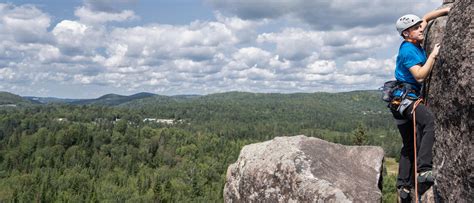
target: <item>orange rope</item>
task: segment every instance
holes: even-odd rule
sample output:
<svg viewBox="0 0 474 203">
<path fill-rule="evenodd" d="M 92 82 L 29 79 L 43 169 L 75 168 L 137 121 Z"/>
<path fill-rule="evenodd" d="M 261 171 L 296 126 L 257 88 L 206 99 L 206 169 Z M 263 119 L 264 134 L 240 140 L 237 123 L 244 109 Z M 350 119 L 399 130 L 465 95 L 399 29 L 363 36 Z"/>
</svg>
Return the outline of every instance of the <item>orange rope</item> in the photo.
<svg viewBox="0 0 474 203">
<path fill-rule="evenodd" d="M 415 183 L 415 202 L 418 203 L 418 183 L 417 176 L 418 178 L 417 169 L 417 148 L 416 129 L 416 115 L 415 111 L 417 106 L 424 100 L 420 98 L 415 102 L 412 110 L 413 120 L 414 138 L 414 165 Z"/>
</svg>

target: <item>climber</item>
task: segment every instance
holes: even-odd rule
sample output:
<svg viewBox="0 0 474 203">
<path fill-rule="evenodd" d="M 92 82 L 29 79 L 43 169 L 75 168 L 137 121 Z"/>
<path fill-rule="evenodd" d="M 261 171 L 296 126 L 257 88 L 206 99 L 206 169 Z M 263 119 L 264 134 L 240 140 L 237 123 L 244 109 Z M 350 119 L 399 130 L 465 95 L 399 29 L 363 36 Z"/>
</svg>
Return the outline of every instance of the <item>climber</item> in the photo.
<svg viewBox="0 0 474 203">
<path fill-rule="evenodd" d="M 395 78 L 404 87 L 408 94 L 403 95 L 401 102 L 397 108 L 391 108 L 391 110 L 402 138 L 403 144 L 400 154 L 399 169 L 397 184 L 401 198 L 406 198 L 410 197 L 409 193 L 414 184 L 412 181 L 414 176 L 412 168 L 414 164 L 414 150 L 412 112 L 415 101 L 419 99 L 423 80 L 429 75 L 438 54 L 440 46 L 436 44 L 431 53 L 427 58 L 425 50 L 420 46 L 424 39 L 423 31 L 429 21 L 441 16 L 445 15 L 449 12 L 450 8 L 439 9 L 428 13 L 421 19 L 415 15 L 410 14 L 402 16 L 397 20 L 396 25 L 397 30 L 404 40 L 400 46 L 398 55 L 396 61 Z M 432 112 L 423 104 L 419 104 L 415 109 L 416 117 L 416 126 L 419 130 L 417 138 L 417 161 L 418 183 L 430 186 L 435 182 L 432 173 L 432 148 L 434 141 L 434 117 Z"/>
</svg>

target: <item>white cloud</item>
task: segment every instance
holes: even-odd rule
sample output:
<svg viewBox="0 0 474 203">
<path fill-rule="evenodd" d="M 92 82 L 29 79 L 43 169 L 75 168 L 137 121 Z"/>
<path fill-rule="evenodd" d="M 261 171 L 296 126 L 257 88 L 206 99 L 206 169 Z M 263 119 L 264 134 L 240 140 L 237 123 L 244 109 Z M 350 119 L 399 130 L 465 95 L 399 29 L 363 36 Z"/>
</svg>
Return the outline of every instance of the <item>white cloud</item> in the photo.
<svg viewBox="0 0 474 203">
<path fill-rule="evenodd" d="M 129 20 L 133 20 L 138 18 L 139 17 L 135 15 L 133 11 L 129 10 L 124 10 L 120 12 L 114 12 L 96 11 L 92 10 L 88 7 L 84 6 L 77 8 L 75 12 L 75 15 L 80 18 L 80 21 L 85 23 L 88 24 L 100 24 L 113 21 L 120 22 Z"/>
<path fill-rule="evenodd" d="M 1 80 L 5 81 L 14 79 L 15 75 L 15 72 L 10 68 L 0 68 L 0 82 Z"/>
<path fill-rule="evenodd" d="M 245 31 L 252 30 L 253 27 L 262 25 L 266 23 L 266 21 L 258 21 L 244 20 L 240 18 L 233 16 L 235 17 L 228 17 L 223 15 L 219 12 L 215 12 L 215 17 L 216 15 L 217 22 L 223 23 L 227 27 L 232 30 L 235 31 Z"/>
<path fill-rule="evenodd" d="M 263 68 L 265 67 L 268 61 L 271 57 L 270 53 L 259 48 L 253 47 L 248 47 L 240 49 L 238 51 L 233 54 L 233 59 L 238 62 L 242 62 L 242 68 L 260 67 Z"/>
<path fill-rule="evenodd" d="M 300 28 L 288 28 L 279 33 L 264 33 L 258 36 L 257 42 L 262 43 L 276 43 L 276 52 L 281 56 L 287 59 L 294 60 L 300 60 L 312 55 L 313 52 L 317 51 L 318 47 L 322 47 L 323 43 L 322 39 L 318 32 L 313 32 L 304 30 Z"/>
<path fill-rule="evenodd" d="M 0 37 L 2 37 L 2 40 L 14 40 L 20 43 L 43 43 L 49 40 L 47 29 L 50 25 L 50 17 L 35 7 L 31 5 L 14 6 L 14 5 L 0 3 Z"/>
<path fill-rule="evenodd" d="M 206 62 L 197 62 L 187 59 L 179 59 L 172 61 L 173 64 L 171 65 L 175 71 L 179 73 L 183 72 L 192 73 L 205 74 L 214 73 L 218 71 L 219 70 L 216 70 L 212 67 L 206 66 Z"/>
<path fill-rule="evenodd" d="M 123 10 L 123 8 L 128 6 L 135 5 L 137 4 L 139 0 L 83 0 L 85 5 L 95 11 L 99 11 L 112 12 L 119 10 Z"/>
<path fill-rule="evenodd" d="M 271 72 L 269 70 L 257 68 L 258 67 L 252 67 L 252 68 L 239 72 L 240 78 L 244 78 L 252 80 L 266 81 L 271 80 L 276 76 Z"/>
<path fill-rule="evenodd" d="M 309 64 L 307 68 L 308 68 L 307 72 L 311 74 L 314 74 L 325 75 L 333 73 L 336 69 L 336 65 L 335 61 L 322 60 L 320 61 L 314 61 L 313 63 Z"/>
<path fill-rule="evenodd" d="M 103 47 L 106 40 L 106 32 L 104 27 L 98 26 L 92 26 L 84 24 L 80 22 L 67 20 L 63 20 L 57 24 L 51 32 L 56 40 L 56 45 L 61 49 L 63 54 L 71 56 L 86 55 L 90 56 L 95 55 L 97 51 L 96 49 Z"/>
<path fill-rule="evenodd" d="M 279 77 L 286 74 L 286 72 L 292 71 L 291 61 L 286 60 L 282 59 L 277 55 L 272 54 L 272 53 L 256 47 L 244 47 L 233 53 L 226 65 L 224 67 L 223 77 L 231 79 L 241 79 L 245 78 L 253 80 L 259 80 L 274 81 L 279 80 Z"/>
<path fill-rule="evenodd" d="M 359 28 L 355 28 L 341 31 L 315 31 L 305 30 L 301 28 L 287 28 L 280 32 L 260 34 L 256 41 L 260 43 L 269 43 L 274 44 L 276 48 L 275 52 L 286 59 L 293 60 L 302 60 L 308 57 L 317 55 L 321 59 L 357 59 L 366 58 L 394 45 L 399 37 L 396 35 L 392 35 Z M 380 30 L 386 27 L 379 27 Z"/>
<path fill-rule="evenodd" d="M 311 24 L 311 20 L 296 15 L 299 8 L 303 13 L 316 4 L 326 3 L 327 13 L 348 6 L 357 6 L 363 1 L 352 1 L 345 5 L 336 5 L 331 2 L 307 2 L 308 8 L 302 8 L 300 4 L 303 0 L 277 2 L 266 7 L 274 14 L 262 10 L 268 1 L 250 3 L 245 1 L 247 7 L 236 5 L 237 11 L 229 15 L 223 11 L 215 11 L 215 21 L 195 21 L 182 25 L 153 24 L 128 26 L 109 23 L 131 20 L 138 17 L 132 12 L 106 7 L 107 0 L 103 0 L 96 4 L 88 0 L 85 5 L 77 8 L 75 14 L 80 19 L 59 19 L 51 26 L 50 16 L 34 6 L 16 6 L 8 4 L 0 4 L 0 56 L 0 82 L 4 90 L 26 90 L 30 87 L 72 86 L 77 87 L 103 87 L 103 91 L 111 89 L 127 91 L 148 91 L 167 94 L 183 94 L 187 93 L 202 94 L 235 90 L 260 92 L 337 91 L 360 89 L 373 89 L 392 77 L 395 65 L 393 56 L 396 52 L 400 39 L 392 25 L 383 23 L 370 27 L 356 26 L 338 18 L 337 29 L 318 30 L 313 27 L 296 23 L 287 24 L 279 19 L 298 19 Z M 251 18 L 242 19 L 243 10 L 249 15 L 259 11 L 260 20 L 256 20 L 257 13 Z M 231 1 L 221 1 L 223 9 Z M 379 5 L 391 5 L 392 3 L 374 2 Z M 360 14 L 376 16 L 380 14 Z M 356 8 L 352 13 L 358 12 Z"/>
<path fill-rule="evenodd" d="M 370 74 L 370 75 L 386 77 L 393 75 L 394 71 L 395 63 L 395 58 L 378 60 L 373 58 L 369 58 L 365 60 L 355 61 L 347 61 L 344 65 L 344 69 L 346 74 L 355 75 L 361 75 Z"/>
<path fill-rule="evenodd" d="M 52 31 L 53 35 L 55 36 L 59 44 L 66 44 L 76 46 L 80 45 L 81 42 L 84 37 L 86 31 L 88 27 L 86 25 L 73 21 L 67 20 L 63 20 L 55 26 L 55 27 Z"/>
<path fill-rule="evenodd" d="M 206 0 L 216 8 L 229 13 L 234 14 L 244 19 L 266 19 L 293 18 L 306 23 L 317 29 L 323 30 L 347 28 L 351 28 L 360 26 L 365 27 L 372 27 L 383 24 L 392 23 L 400 16 L 406 13 L 414 13 L 422 16 L 426 12 L 435 8 L 432 0 L 425 0 L 414 2 L 387 1 L 355 0 L 339 0 L 325 1 L 303 0 L 281 0 L 277 1 L 271 0 L 262 0 L 258 1 L 250 0 Z"/>
<path fill-rule="evenodd" d="M 159 66 L 168 60 L 181 59 L 187 59 L 197 61 L 214 60 L 215 55 L 226 50 L 237 42 L 237 38 L 233 34 L 224 24 L 216 22 L 194 22 L 187 26 L 156 25 L 144 26 L 139 26 L 131 28 L 117 28 L 112 30 L 108 37 L 107 43 L 105 47 L 108 56 L 104 65 L 108 67 L 119 66 L 141 66 L 146 65 L 155 66 Z"/>
<path fill-rule="evenodd" d="M 265 25 L 269 23 L 269 21 L 267 20 L 244 20 L 240 18 L 234 16 L 232 17 L 228 17 L 223 15 L 219 12 L 214 12 L 217 22 L 221 23 L 225 25 L 227 29 L 231 30 L 232 32 L 236 37 L 237 43 L 254 43 L 254 40 L 258 34 L 257 32 L 257 28 L 258 28 Z"/>
<path fill-rule="evenodd" d="M 363 85 L 367 86 L 367 84 L 369 84 L 374 81 L 372 76 L 368 74 L 360 75 L 349 75 L 339 74 L 334 77 L 335 81 L 334 82 L 335 84 L 346 85 Z"/>
<path fill-rule="evenodd" d="M 59 49 L 56 47 L 49 45 L 45 45 L 40 47 L 38 53 L 38 57 L 37 57 L 40 62 L 47 64 L 52 62 L 55 61 L 60 58 L 61 54 Z"/>
</svg>

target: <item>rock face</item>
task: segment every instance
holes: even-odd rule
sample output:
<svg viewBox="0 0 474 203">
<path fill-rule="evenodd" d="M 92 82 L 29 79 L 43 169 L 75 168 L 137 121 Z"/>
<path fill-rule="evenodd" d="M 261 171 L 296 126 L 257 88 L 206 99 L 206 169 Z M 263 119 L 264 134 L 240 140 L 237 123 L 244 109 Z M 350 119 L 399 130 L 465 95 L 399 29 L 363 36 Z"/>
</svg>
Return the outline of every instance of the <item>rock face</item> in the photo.
<svg viewBox="0 0 474 203">
<path fill-rule="evenodd" d="M 433 163 L 438 193 L 445 202 L 474 202 L 474 153 L 472 127 L 474 121 L 472 113 L 472 89 L 473 85 L 472 64 L 474 56 L 473 32 L 474 28 L 473 17 L 474 4 L 472 0 L 456 0 L 451 9 L 445 27 L 442 23 L 443 19 L 437 20 L 427 34 L 433 37 L 426 40 L 427 50 L 431 50 L 434 44 L 442 38 L 440 53 L 433 69 L 429 87 L 428 104 L 436 116 L 435 140 L 433 151 Z M 434 37 L 441 33 L 444 28 L 444 35 Z"/>
<path fill-rule="evenodd" d="M 269 141 L 248 145 L 243 148 L 236 163 L 230 165 L 227 171 L 226 183 L 224 189 L 224 202 L 354 202 L 380 202 L 382 196 L 380 191 L 382 166 L 384 153 L 382 148 L 365 146 L 346 146 L 331 143 L 315 138 L 311 138 L 300 135 L 292 137 L 278 137 Z"/>
<path fill-rule="evenodd" d="M 441 16 L 429 22 L 425 30 L 425 38 L 423 46 L 427 53 L 431 53 L 432 50 L 435 44 L 439 43 L 441 44 L 443 38 L 445 33 L 446 24 L 448 20 L 448 16 Z M 452 7 L 454 1 L 447 1 L 445 0 L 442 6 L 437 9 L 439 9 L 447 7 Z M 436 74 L 436 72 L 432 72 L 432 74 Z"/>
</svg>

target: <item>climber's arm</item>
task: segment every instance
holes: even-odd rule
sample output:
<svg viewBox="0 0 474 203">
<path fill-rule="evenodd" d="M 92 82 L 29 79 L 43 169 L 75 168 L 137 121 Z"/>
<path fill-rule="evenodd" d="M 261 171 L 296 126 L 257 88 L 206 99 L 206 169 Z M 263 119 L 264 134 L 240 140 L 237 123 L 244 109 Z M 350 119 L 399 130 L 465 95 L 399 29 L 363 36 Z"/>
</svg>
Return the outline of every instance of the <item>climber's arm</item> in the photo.
<svg viewBox="0 0 474 203">
<path fill-rule="evenodd" d="M 419 65 L 414 65 L 413 67 L 409 68 L 409 70 L 417 82 L 422 83 L 426 77 L 427 77 L 431 70 L 433 66 L 435 59 L 436 58 L 431 55 L 430 55 L 424 65 L 422 66 L 418 64 Z"/>
<path fill-rule="evenodd" d="M 422 66 L 419 64 L 413 66 L 409 68 L 410 73 L 411 73 L 417 82 L 422 83 L 424 80 L 429 74 L 432 68 L 433 68 L 434 62 L 439 52 L 439 48 L 440 48 L 439 44 L 436 44 L 434 47 L 432 52 L 428 57 L 426 61 Z"/>
<path fill-rule="evenodd" d="M 439 50 L 439 44 L 436 44 L 432 52 L 428 57 L 424 65 L 417 64 L 409 68 L 409 70 L 415 79 L 420 83 L 424 81 L 424 80 L 429 74 L 434 64 L 434 62 L 438 54 Z M 446 7 L 441 9 L 432 11 L 428 13 L 423 17 L 421 25 L 422 29 L 424 29 L 429 21 L 441 16 L 446 15 L 450 12 L 450 7 Z"/>
<path fill-rule="evenodd" d="M 443 16 L 448 14 L 450 10 L 450 7 L 446 7 L 441 9 L 432 11 L 428 13 L 424 16 L 422 20 L 421 27 L 424 29 L 429 21 L 430 21 L 437 18 L 438 17 Z"/>
</svg>

